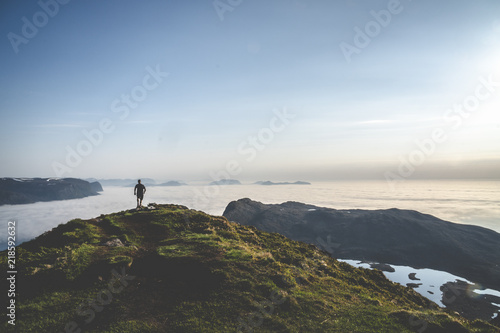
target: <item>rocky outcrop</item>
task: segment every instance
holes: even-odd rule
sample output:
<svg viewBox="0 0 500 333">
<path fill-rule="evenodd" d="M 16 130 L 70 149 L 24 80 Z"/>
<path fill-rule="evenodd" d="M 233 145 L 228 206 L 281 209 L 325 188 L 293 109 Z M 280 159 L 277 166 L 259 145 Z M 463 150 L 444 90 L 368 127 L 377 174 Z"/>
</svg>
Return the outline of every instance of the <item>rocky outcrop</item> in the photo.
<svg viewBox="0 0 500 333">
<path fill-rule="evenodd" d="M 474 291 L 479 290 L 481 286 L 470 284 L 464 281 L 457 280 L 453 282 L 448 282 L 440 288 L 443 293 L 442 301 L 448 309 L 459 313 L 464 317 L 468 319 L 480 319 L 488 321 L 496 314 L 498 314 L 500 307 L 495 304 L 500 304 L 500 297 L 493 295 L 483 294 L 479 294 Z"/>
<path fill-rule="evenodd" d="M 365 260 L 398 265 L 405 265 L 417 268 L 429 268 L 448 272 L 500 291 L 500 234 L 496 232 L 482 227 L 452 223 L 416 211 L 395 209 L 379 210 L 340 210 L 325 208 L 294 202 L 288 202 L 277 205 L 264 204 L 247 199 L 230 202 L 223 215 L 228 219 L 246 225 L 251 225 L 268 232 L 276 232 L 296 240 L 312 243 L 329 252 L 336 258 Z"/>
<path fill-rule="evenodd" d="M 96 181 L 92 182 L 90 182 L 90 186 L 91 190 L 95 191 L 96 192 L 103 192 L 103 189 L 100 183 Z"/>
<path fill-rule="evenodd" d="M 55 178 L 0 178 L 0 205 L 7 204 L 25 204 L 43 201 L 63 200 L 81 198 L 96 195 L 103 190 L 100 184 L 97 182 L 90 183 L 84 180 L 72 178 L 57 179 Z"/>
</svg>

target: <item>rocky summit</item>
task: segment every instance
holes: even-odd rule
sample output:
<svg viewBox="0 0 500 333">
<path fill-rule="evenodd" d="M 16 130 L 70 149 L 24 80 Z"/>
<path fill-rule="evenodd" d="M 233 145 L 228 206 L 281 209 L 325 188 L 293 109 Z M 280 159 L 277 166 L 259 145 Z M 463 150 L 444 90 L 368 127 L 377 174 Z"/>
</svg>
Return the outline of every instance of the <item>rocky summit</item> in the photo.
<svg viewBox="0 0 500 333">
<path fill-rule="evenodd" d="M 15 327 L 4 322 L 2 332 L 195 332 L 485 332 L 499 332 L 498 328 L 484 321 L 471 321 L 437 306 L 411 289 L 388 281 L 380 271 L 359 269 L 338 261 L 314 245 L 291 240 L 279 234 L 261 231 L 254 227 L 230 222 L 224 217 L 213 216 L 181 206 L 152 204 L 146 209 L 125 211 L 88 220 L 73 220 L 19 246 L 16 251 L 18 272 L 15 305 Z M 7 265 L 7 254 L 4 250 L 0 257 L 3 268 Z"/>
</svg>

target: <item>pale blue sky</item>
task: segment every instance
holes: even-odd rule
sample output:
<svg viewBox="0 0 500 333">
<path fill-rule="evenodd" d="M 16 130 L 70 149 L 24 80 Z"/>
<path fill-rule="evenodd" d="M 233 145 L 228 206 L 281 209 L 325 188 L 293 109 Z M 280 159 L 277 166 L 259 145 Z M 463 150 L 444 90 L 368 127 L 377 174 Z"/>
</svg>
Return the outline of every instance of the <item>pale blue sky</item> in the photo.
<svg viewBox="0 0 500 333">
<path fill-rule="evenodd" d="M 472 1 L 398 1 L 244 0 L 230 11 L 218 14 L 212 1 L 73 1 L 58 5 L 58 11 L 50 18 L 38 3 L 7 0 L 0 5 L 1 64 L 0 89 L 0 151 L 3 155 L 0 176 L 61 176 L 107 178 L 207 179 L 235 163 L 232 177 L 240 179 L 287 179 L 384 178 L 387 172 L 402 176 L 400 159 L 407 160 L 420 149 L 415 142 L 428 140 L 436 129 L 444 130 L 446 137 L 418 162 L 408 177 L 500 177 L 500 86 L 494 86 L 500 79 L 500 2 L 494 0 Z M 483 97 L 468 117 L 447 110 L 472 99 L 478 88 Z M 113 130 L 96 139 L 98 144 L 88 143 L 83 131 L 95 131 L 104 118 L 113 122 Z M 134 92 L 142 98 L 123 120 L 112 106 L 125 106 L 121 98 Z M 356 27 L 371 34 L 369 45 L 355 44 Z M 276 112 L 284 110 L 295 116 L 285 123 L 275 122 Z M 347 60 L 341 48 L 343 42 L 359 48 Z M 383 25 L 376 22 L 372 12 L 392 13 Z M 36 33 L 24 27 L 23 18 L 39 25 Z M 78 152 L 78 146 L 84 154 L 68 162 L 68 149 Z M 50 11 L 55 11 L 55 0 L 42 0 Z M 158 82 L 148 73 L 156 69 L 163 73 Z M 281 126 L 279 131 L 266 130 L 273 121 Z M 152 89 L 139 88 L 145 79 Z M 261 136 L 256 145 L 248 138 Z M 495 82 L 484 87 L 484 80 Z"/>
</svg>

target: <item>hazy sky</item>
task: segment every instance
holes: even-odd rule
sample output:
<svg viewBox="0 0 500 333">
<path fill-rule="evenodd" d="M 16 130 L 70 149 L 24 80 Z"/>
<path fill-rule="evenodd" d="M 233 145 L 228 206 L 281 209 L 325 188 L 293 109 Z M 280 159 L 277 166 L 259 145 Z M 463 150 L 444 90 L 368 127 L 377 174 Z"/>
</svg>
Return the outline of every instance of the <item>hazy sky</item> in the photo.
<svg viewBox="0 0 500 333">
<path fill-rule="evenodd" d="M 307 180 L 345 178 L 478 177 L 500 177 L 500 2 L 496 0 L 396 1 L 274 0 L 78 1 L 58 0 L 24 1 L 4 0 L 0 6 L 1 64 L 0 89 L 1 151 L 0 177 L 50 177 L 61 176 L 107 178 L 207 179 L 227 175 L 239 179 Z"/>
</svg>

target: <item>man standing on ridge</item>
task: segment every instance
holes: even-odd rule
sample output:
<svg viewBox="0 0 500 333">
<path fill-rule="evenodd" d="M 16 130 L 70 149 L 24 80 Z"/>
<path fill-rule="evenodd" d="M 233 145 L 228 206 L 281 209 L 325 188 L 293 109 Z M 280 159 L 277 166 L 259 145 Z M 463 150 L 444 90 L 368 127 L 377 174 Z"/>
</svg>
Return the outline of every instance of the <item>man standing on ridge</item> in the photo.
<svg viewBox="0 0 500 333">
<path fill-rule="evenodd" d="M 137 197 L 137 208 L 141 208 L 142 206 L 142 202 L 144 195 L 145 191 L 146 193 L 146 188 L 142 183 L 141 185 L 141 180 L 139 179 L 137 184 L 135 186 L 134 191 L 134 195 L 138 196 Z"/>
</svg>

